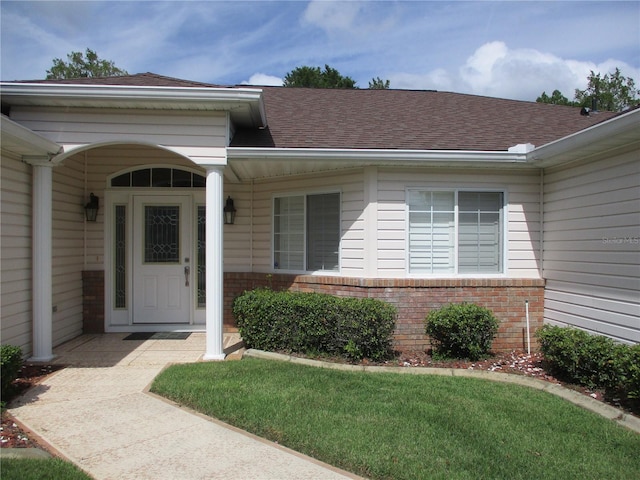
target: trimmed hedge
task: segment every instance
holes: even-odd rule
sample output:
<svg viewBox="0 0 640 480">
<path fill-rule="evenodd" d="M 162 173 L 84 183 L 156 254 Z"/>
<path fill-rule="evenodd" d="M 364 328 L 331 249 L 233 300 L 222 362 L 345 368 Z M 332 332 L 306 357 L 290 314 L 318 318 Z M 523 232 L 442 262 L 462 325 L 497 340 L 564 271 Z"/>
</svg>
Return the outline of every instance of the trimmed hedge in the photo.
<svg viewBox="0 0 640 480">
<path fill-rule="evenodd" d="M 5 344 L 0 346 L 0 358 L 1 398 L 4 399 L 8 397 L 11 393 L 12 383 L 17 377 L 23 363 L 22 356 L 22 351 L 20 347 Z"/>
<path fill-rule="evenodd" d="M 235 298 L 232 309 L 242 337 L 247 347 L 270 351 L 288 351 L 309 354 L 325 354 L 342 356 L 350 360 L 360 360 L 364 358 L 379 360 L 387 358 L 392 350 L 392 335 L 395 328 L 396 308 L 379 300 L 336 297 L 326 294 L 282 291 L 278 292 L 267 289 L 250 290 Z"/>
<path fill-rule="evenodd" d="M 603 388 L 608 399 L 618 399 L 634 411 L 640 414 L 640 344 L 631 346 L 617 343 L 610 338 L 599 335 L 592 335 L 576 328 L 545 325 L 536 333 L 550 372 L 562 380 L 592 388 Z"/>
<path fill-rule="evenodd" d="M 450 304 L 430 312 L 426 318 L 425 332 L 430 338 L 433 349 L 433 353 L 436 358 L 453 358 L 477 360 L 488 355 L 493 341 L 498 331 L 499 322 L 489 309 L 470 303 L 462 303 L 460 304 Z"/>
</svg>

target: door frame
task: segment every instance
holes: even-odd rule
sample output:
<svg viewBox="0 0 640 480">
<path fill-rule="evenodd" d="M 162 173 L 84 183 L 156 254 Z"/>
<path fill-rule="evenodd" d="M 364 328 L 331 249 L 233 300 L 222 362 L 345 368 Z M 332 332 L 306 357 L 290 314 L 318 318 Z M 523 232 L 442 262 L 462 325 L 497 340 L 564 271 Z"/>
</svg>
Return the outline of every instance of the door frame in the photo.
<svg viewBox="0 0 640 480">
<path fill-rule="evenodd" d="M 205 331 L 206 308 L 197 306 L 198 295 L 197 282 L 197 218 L 198 206 L 205 206 L 205 190 L 174 188 L 168 189 L 152 188 L 128 188 L 124 189 L 105 189 L 104 237 L 105 307 L 105 332 L 184 331 Z M 133 244 L 140 239 L 134 238 L 134 197 L 143 197 L 145 196 L 154 197 L 163 196 L 169 200 L 173 196 L 189 197 L 191 201 L 190 212 L 191 220 L 191 264 L 189 303 L 189 319 L 187 323 L 167 324 L 135 323 L 133 303 L 134 287 L 133 269 L 135 268 L 133 260 Z M 125 223 L 126 239 L 126 304 L 126 308 L 115 308 L 114 266 L 115 258 L 114 246 L 115 240 L 115 206 L 126 205 L 126 219 Z"/>
</svg>

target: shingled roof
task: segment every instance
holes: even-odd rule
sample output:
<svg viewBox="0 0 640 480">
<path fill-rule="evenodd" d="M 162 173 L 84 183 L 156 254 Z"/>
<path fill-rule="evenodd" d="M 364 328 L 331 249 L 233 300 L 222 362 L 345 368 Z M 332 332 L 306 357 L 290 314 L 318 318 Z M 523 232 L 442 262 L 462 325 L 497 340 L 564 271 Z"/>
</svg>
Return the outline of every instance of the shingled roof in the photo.
<svg viewBox="0 0 640 480">
<path fill-rule="evenodd" d="M 323 148 L 504 151 L 517 144 L 529 143 L 539 146 L 591 126 L 614 115 L 610 113 L 599 113 L 588 116 L 580 115 L 579 108 L 436 91 L 382 90 L 349 90 L 263 87 L 268 128 L 261 130 L 240 130 L 233 138 L 231 147 Z"/>
<path fill-rule="evenodd" d="M 593 113 L 589 116 L 581 115 L 579 108 L 446 92 L 409 90 L 322 89 L 273 87 L 254 87 L 262 89 L 268 124 L 265 129 L 239 129 L 232 138 L 231 147 L 342 149 L 463 150 L 488 151 L 505 151 L 514 145 L 528 143 L 540 146 L 589 127 L 615 116 L 612 112 Z M 149 73 L 114 77 L 97 77 L 62 80 L 42 80 L 37 83 L 219 88 L 223 86 L 179 79 Z M 251 86 L 241 85 L 227 88 L 251 88 Z"/>
</svg>

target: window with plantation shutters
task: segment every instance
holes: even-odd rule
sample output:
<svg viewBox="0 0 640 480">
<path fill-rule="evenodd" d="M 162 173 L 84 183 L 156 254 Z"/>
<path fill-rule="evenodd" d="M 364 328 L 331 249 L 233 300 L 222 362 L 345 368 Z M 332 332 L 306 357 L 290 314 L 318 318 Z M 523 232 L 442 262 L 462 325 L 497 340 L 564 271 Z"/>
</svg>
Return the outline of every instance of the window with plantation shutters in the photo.
<svg viewBox="0 0 640 480">
<path fill-rule="evenodd" d="M 432 191 L 410 190 L 408 194 L 408 245 L 409 269 L 411 274 L 449 274 L 500 273 L 504 272 L 503 259 L 503 239 L 504 235 L 503 218 L 504 193 L 499 192 L 453 191 Z"/>
<path fill-rule="evenodd" d="M 340 196 L 337 192 L 329 194 L 307 195 L 278 197 L 274 199 L 273 238 L 273 262 L 275 269 L 297 271 L 339 271 L 340 215 Z"/>
</svg>

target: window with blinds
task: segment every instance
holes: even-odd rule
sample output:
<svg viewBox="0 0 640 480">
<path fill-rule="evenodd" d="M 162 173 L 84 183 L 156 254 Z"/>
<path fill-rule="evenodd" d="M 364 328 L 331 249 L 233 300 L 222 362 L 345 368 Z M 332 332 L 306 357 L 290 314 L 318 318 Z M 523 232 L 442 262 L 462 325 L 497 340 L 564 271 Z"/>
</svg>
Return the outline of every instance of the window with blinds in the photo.
<svg viewBox="0 0 640 480">
<path fill-rule="evenodd" d="M 339 271 L 340 215 L 340 195 L 336 193 L 325 194 L 278 197 L 274 199 L 273 264 L 275 269 L 298 271 Z"/>
<path fill-rule="evenodd" d="M 502 273 L 504 269 L 503 264 L 503 239 L 504 235 L 503 218 L 504 194 L 500 192 L 440 191 L 427 191 L 411 190 L 408 194 L 408 248 L 410 274 L 447 274 Z"/>
</svg>

